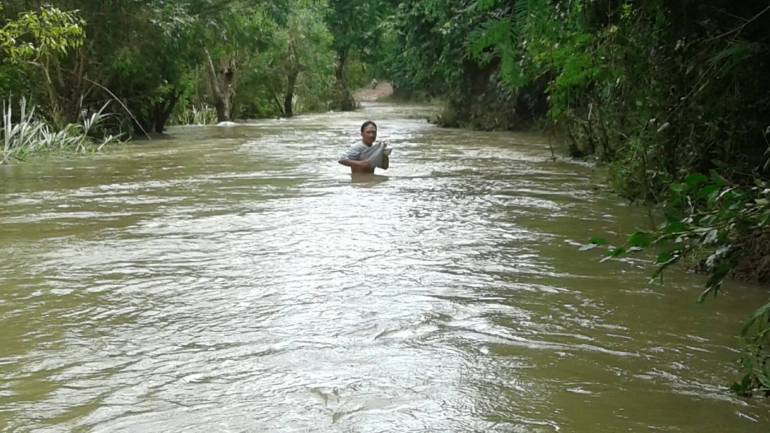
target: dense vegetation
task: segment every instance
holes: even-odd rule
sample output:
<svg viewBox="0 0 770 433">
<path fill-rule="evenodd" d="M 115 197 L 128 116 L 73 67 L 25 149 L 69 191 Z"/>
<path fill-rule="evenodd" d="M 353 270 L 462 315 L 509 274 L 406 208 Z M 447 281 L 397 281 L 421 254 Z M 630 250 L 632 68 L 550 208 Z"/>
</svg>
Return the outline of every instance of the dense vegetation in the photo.
<svg viewBox="0 0 770 433">
<path fill-rule="evenodd" d="M 52 1 L 41 6 L 38 1 L 10 0 L 0 5 L 0 94 L 6 99 L 28 98 L 45 120 L 59 130 L 108 104 L 107 112 L 112 113 L 108 127 L 114 133 L 128 134 L 162 132 L 171 121 L 225 121 L 241 118 L 273 116 L 292 116 L 295 112 L 341 108 L 351 109 L 349 85 L 357 86 L 369 79 L 362 62 L 362 46 L 376 41 L 376 34 L 354 15 L 365 12 L 378 13 L 368 2 L 327 2 L 310 0 L 254 1 L 238 0 L 195 0 L 164 2 L 146 0 L 86 1 Z"/>
<path fill-rule="evenodd" d="M 5 0 L 0 7 L 0 92 L 8 107 L 4 137 L 9 137 L 23 97 L 38 107 L 36 117 L 54 131 L 73 130 L 83 135 L 126 134 L 162 132 L 169 122 L 211 122 L 253 117 L 288 116 L 301 111 L 355 108 L 349 91 L 377 75 L 391 80 L 402 96 L 441 97 L 447 106 L 439 121 L 445 125 L 492 129 L 543 127 L 564 137 L 573 156 L 591 157 L 608 166 L 613 187 L 629 200 L 661 204 L 665 218 L 658 229 L 634 233 L 624 247 L 610 250 L 616 256 L 640 248 L 658 247 L 661 270 L 683 260 L 709 274 L 706 293 L 716 293 L 728 275 L 761 282 L 770 282 L 770 193 L 768 155 L 770 110 L 770 7 L 764 2 L 706 1 L 538 0 L 313 1 L 179 0 L 50 1 L 47 7 L 35 1 Z M 747 374 L 736 389 L 744 393 L 770 391 L 770 303 L 756 311 L 744 329 L 750 350 L 744 362 Z M 100 127 L 77 127 L 98 113 Z M 6 139 L 5 161 L 16 144 Z"/>
</svg>

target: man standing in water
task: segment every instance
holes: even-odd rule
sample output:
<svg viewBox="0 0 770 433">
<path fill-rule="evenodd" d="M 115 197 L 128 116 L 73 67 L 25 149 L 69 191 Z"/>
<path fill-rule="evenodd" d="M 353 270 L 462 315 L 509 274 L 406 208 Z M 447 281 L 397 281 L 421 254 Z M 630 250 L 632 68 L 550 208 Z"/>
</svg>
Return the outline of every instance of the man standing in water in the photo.
<svg viewBox="0 0 770 433">
<path fill-rule="evenodd" d="M 350 167 L 352 173 L 374 173 L 375 167 L 384 169 L 388 169 L 389 165 L 389 155 L 392 150 L 388 148 L 386 143 L 374 143 L 377 136 L 377 125 L 370 120 L 363 123 L 361 127 L 361 131 L 362 141 L 350 147 L 346 153 L 340 158 L 339 163 Z"/>
</svg>

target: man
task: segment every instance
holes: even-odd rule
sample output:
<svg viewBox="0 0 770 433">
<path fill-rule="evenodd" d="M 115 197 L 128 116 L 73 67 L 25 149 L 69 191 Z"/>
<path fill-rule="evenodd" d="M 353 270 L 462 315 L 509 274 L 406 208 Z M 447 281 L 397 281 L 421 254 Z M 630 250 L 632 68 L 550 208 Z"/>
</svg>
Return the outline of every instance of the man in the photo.
<svg viewBox="0 0 770 433">
<path fill-rule="evenodd" d="M 388 148 L 386 143 L 374 143 L 377 136 L 377 125 L 370 120 L 363 123 L 361 127 L 361 132 L 362 140 L 349 148 L 339 161 L 340 164 L 351 167 L 351 173 L 374 173 L 375 166 L 384 169 L 388 169 L 389 165 L 389 155 L 392 150 Z"/>
</svg>

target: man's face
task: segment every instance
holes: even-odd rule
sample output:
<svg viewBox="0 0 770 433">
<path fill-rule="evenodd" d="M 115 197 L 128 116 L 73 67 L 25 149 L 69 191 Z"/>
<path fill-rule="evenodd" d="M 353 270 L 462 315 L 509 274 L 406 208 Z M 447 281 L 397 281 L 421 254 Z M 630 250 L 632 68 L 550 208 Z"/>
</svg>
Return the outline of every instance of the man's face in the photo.
<svg viewBox="0 0 770 433">
<path fill-rule="evenodd" d="M 362 138 L 365 145 L 371 145 L 375 141 L 377 134 L 377 130 L 375 126 L 371 125 L 367 125 L 364 129 L 362 133 Z"/>
</svg>

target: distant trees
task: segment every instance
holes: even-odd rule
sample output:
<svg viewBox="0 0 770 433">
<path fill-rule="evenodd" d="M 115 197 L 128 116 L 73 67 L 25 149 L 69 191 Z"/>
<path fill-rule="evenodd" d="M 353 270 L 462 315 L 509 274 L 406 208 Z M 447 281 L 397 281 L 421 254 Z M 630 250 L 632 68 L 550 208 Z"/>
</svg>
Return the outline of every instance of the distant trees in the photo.
<svg viewBox="0 0 770 433">
<path fill-rule="evenodd" d="M 255 67 L 255 62 L 259 54 L 269 44 L 275 25 L 268 13 L 264 3 L 249 1 L 231 1 L 220 7 L 214 2 L 202 2 L 196 11 L 196 19 L 195 30 L 200 39 L 198 48 L 201 52 L 204 64 L 200 78 L 205 77 L 208 97 L 215 107 L 218 121 L 231 121 L 236 113 L 233 105 L 235 96 L 239 91 L 239 85 L 242 75 L 247 74 Z"/>
<path fill-rule="evenodd" d="M 334 55 L 331 48 L 332 37 L 325 25 L 324 14 L 328 11 L 317 2 L 302 0 L 294 0 L 279 29 L 273 35 L 272 43 L 268 51 L 268 64 L 274 80 L 276 92 L 273 96 L 282 115 L 290 118 L 294 113 L 297 93 L 304 99 L 301 103 L 311 109 L 327 109 L 332 98 L 332 90 L 330 85 Z"/>
<path fill-rule="evenodd" d="M 61 126 L 74 121 L 85 112 L 93 112 L 108 102 L 107 111 L 112 112 L 109 128 L 125 131 L 162 132 L 171 119 L 188 110 L 213 107 L 218 121 L 232 120 L 237 117 L 291 116 L 298 110 L 331 108 L 334 97 L 334 64 L 333 38 L 327 26 L 327 18 L 333 11 L 326 2 L 305 0 L 253 1 L 188 0 L 177 2 L 160 2 L 148 0 L 84 1 L 53 0 L 50 7 L 40 7 L 24 0 L 7 0 L 0 7 L 0 95 L 26 96 L 51 123 Z"/>
<path fill-rule="evenodd" d="M 186 9 L 166 3 L 148 1 L 142 2 L 122 0 L 109 3 L 90 1 L 77 2 L 77 11 L 68 1 L 52 2 L 55 7 L 25 10 L 25 2 L 9 0 L 0 17 L 7 27 L 23 18 L 14 18 L 41 15 L 40 26 L 50 28 L 50 36 L 40 48 L 40 62 L 44 73 L 42 77 L 31 76 L 11 60 L 0 61 L 5 79 L 0 80 L 0 90 L 4 94 L 15 92 L 31 97 L 33 102 L 57 125 L 74 121 L 84 112 L 94 111 L 112 100 L 111 111 L 122 114 L 114 128 L 129 130 L 131 123 L 143 130 L 162 131 L 169 116 L 182 92 L 181 81 L 187 68 L 197 62 L 192 49 L 191 17 Z M 12 81 L 7 77 L 19 77 L 21 73 L 28 81 L 26 86 L 18 86 L 18 80 Z M 21 42 L 34 44 L 35 36 L 30 33 L 22 36 Z M 50 18 L 55 11 L 66 20 L 67 26 Z M 55 44 L 56 39 L 65 36 L 78 37 L 70 42 Z M 41 95 L 41 87 L 49 96 Z"/>
<path fill-rule="evenodd" d="M 353 59 L 368 61 L 375 60 L 378 53 L 378 47 L 384 32 L 385 17 L 394 11 L 385 0 L 329 0 L 329 12 L 326 17 L 327 25 L 333 36 L 333 42 L 332 46 L 336 54 L 335 77 L 335 94 L 334 107 L 341 110 L 352 110 L 355 106 L 347 78 L 347 68 Z"/>
</svg>

